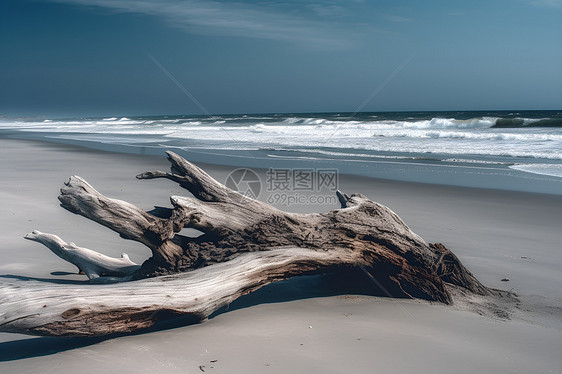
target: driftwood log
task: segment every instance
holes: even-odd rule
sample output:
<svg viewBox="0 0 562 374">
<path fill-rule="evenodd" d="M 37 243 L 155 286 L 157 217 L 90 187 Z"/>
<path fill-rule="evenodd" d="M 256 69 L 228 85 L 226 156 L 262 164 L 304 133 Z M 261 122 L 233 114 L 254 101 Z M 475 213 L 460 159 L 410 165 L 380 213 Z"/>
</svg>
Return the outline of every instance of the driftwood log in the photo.
<svg viewBox="0 0 562 374">
<path fill-rule="evenodd" d="M 154 171 L 137 175 L 138 179 L 166 178 L 175 181 L 191 193 L 193 197 L 171 196 L 172 208 L 147 212 L 129 203 L 103 196 L 82 178 L 73 175 L 63 188 L 59 199 L 63 208 L 93 220 L 117 232 L 123 238 L 138 241 L 151 249 L 153 255 L 141 265 L 135 264 L 125 255 L 118 259 L 66 242 L 57 236 L 36 231 L 27 235 L 27 239 L 42 243 L 63 259 L 76 265 L 91 281 L 83 284 L 56 284 L 44 282 L 26 282 L 24 286 L 15 282 L 0 282 L 0 331 L 57 336 L 94 336 L 130 332 L 149 327 L 161 320 L 182 316 L 193 322 L 203 321 L 216 310 L 242 296 L 268 284 L 299 275 L 360 267 L 390 296 L 422 299 L 450 304 L 454 294 L 488 295 L 494 291 L 483 285 L 464 267 L 456 256 L 441 244 L 429 244 L 416 234 L 390 209 L 359 194 L 349 195 L 337 192 L 341 208 L 327 213 L 297 214 L 284 212 L 264 203 L 244 196 L 218 182 L 198 167 L 172 152 L 167 152 L 172 172 Z M 194 228 L 204 233 L 194 238 L 178 234 L 185 227 Z"/>
</svg>

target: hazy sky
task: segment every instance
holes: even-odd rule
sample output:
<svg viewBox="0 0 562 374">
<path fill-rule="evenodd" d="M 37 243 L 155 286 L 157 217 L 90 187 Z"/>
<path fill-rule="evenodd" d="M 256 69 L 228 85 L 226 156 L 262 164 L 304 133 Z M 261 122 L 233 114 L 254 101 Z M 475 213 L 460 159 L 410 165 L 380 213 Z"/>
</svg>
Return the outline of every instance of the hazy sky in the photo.
<svg viewBox="0 0 562 374">
<path fill-rule="evenodd" d="M 0 0 L 0 115 L 44 115 L 48 116 L 135 115 L 280 112 L 518 109 L 562 109 L 562 0 L 411 1 L 405 0 L 232 1 L 178 0 Z"/>
</svg>

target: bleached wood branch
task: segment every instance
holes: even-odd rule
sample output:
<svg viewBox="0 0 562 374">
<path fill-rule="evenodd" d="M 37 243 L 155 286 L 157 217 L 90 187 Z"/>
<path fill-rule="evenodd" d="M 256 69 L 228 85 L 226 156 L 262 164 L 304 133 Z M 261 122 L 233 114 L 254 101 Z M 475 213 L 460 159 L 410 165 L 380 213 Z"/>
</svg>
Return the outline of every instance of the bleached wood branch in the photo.
<svg viewBox="0 0 562 374">
<path fill-rule="evenodd" d="M 215 202 L 227 202 L 240 200 L 245 198 L 241 194 L 228 188 L 217 181 L 200 168 L 173 152 L 167 150 L 166 154 L 171 165 L 171 172 L 155 171 L 150 171 L 137 175 L 137 179 L 147 179 L 164 178 L 172 180 L 176 182 L 193 194 L 196 198 L 202 201 Z"/>
<path fill-rule="evenodd" d="M 101 277 L 125 277 L 130 275 L 139 269 L 139 265 L 130 260 L 127 254 L 123 253 L 120 258 L 113 258 L 89 249 L 76 246 L 73 242 L 67 243 L 58 236 L 51 234 L 43 233 L 35 229 L 33 232 L 26 235 L 25 239 L 38 242 L 46 246 L 55 254 L 62 259 L 73 264 L 91 280 L 97 279 Z"/>
<path fill-rule="evenodd" d="M 164 219 L 156 217 L 129 203 L 121 200 L 109 198 L 101 194 L 80 176 L 72 176 L 62 189 L 59 198 L 62 207 L 71 212 L 78 214 L 95 221 L 117 232 L 122 238 L 138 241 L 151 249 L 154 258 L 171 261 L 182 255 L 182 249 L 170 241 L 174 234 L 183 228 L 182 217 L 178 218 L 177 213 L 169 219 Z"/>
</svg>

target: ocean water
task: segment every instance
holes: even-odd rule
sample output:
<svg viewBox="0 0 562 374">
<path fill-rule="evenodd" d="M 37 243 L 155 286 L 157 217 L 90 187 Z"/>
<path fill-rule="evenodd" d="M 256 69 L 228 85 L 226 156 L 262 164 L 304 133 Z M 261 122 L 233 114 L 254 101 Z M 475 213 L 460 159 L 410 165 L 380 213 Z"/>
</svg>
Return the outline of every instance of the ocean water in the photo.
<svg viewBox="0 0 562 374">
<path fill-rule="evenodd" d="M 562 111 L 505 111 L 501 112 L 419 112 L 284 114 L 195 116 L 174 116 L 48 119 L 26 119 L 0 118 L 0 132 L 6 136 L 47 140 L 125 152 L 160 154 L 166 149 L 171 149 L 194 161 L 252 167 L 336 167 L 341 173 L 420 182 L 562 194 Z"/>
</svg>

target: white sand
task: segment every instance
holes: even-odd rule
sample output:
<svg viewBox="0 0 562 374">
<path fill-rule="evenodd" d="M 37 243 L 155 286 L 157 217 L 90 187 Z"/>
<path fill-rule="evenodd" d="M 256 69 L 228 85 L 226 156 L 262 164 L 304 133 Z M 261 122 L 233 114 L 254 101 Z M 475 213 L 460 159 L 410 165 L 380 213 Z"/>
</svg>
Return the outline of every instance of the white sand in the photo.
<svg viewBox="0 0 562 374">
<path fill-rule="evenodd" d="M 393 182 L 342 176 L 339 187 L 347 193 L 360 192 L 391 207 L 425 240 L 443 242 L 456 253 L 470 270 L 487 285 L 516 291 L 521 295 L 522 310 L 515 310 L 511 321 L 497 320 L 442 305 L 362 296 L 337 296 L 299 299 L 316 293 L 302 288 L 315 286 L 317 281 L 311 278 L 272 287 L 238 304 L 239 309 L 218 315 L 204 324 L 111 339 L 105 341 L 32 337 L 14 334 L 0 333 L 0 373 L 94 372 L 132 372 L 201 373 L 200 364 L 205 372 L 228 373 L 342 373 L 363 372 L 398 373 L 409 372 L 506 373 L 555 373 L 562 370 L 562 275 L 561 230 L 562 197 Z M 147 209 L 155 205 L 168 205 L 168 195 L 187 193 L 168 180 L 136 181 L 133 176 L 145 170 L 168 168 L 165 158 L 103 153 L 76 148 L 43 143 L 0 139 L 0 200 L 2 207 L 0 218 L 0 281 L 14 275 L 55 279 L 83 279 L 76 275 L 59 275 L 76 270 L 39 245 L 22 239 L 26 233 L 36 229 L 57 234 L 69 241 L 116 256 L 125 251 L 138 263 L 150 254 L 141 244 L 122 240 L 109 230 L 60 208 L 56 199 L 60 186 L 72 173 L 84 177 L 105 195 L 122 199 Z M 224 181 L 230 168 L 204 166 L 217 180 Z M 337 206 L 290 206 L 293 211 L 329 210 Z M 261 303 L 281 299 L 294 301 Z"/>
</svg>

